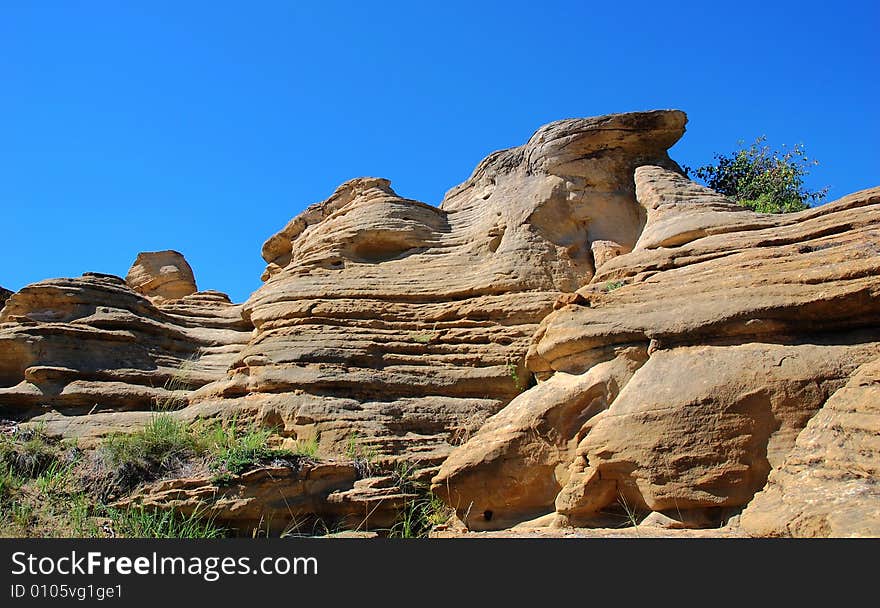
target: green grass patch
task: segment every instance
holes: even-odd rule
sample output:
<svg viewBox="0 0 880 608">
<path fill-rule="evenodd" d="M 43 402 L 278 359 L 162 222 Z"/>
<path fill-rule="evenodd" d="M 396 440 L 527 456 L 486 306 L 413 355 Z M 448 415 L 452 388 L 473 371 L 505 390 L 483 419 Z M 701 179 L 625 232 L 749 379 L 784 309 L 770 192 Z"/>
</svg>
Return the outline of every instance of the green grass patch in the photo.
<svg viewBox="0 0 880 608">
<path fill-rule="evenodd" d="M 258 465 L 275 460 L 297 456 L 293 451 L 271 448 L 269 442 L 273 430 L 249 426 L 240 426 L 235 418 L 226 427 L 218 426 L 208 430 L 202 438 L 208 452 L 212 455 L 211 468 L 217 472 L 215 479 L 222 479 L 230 475 L 238 475 Z"/>
<path fill-rule="evenodd" d="M 413 495 L 405 504 L 398 514 L 398 519 L 389 532 L 389 537 L 396 538 L 425 538 L 435 527 L 447 523 L 456 513 L 438 497 L 431 492 L 427 483 L 418 480 L 418 466 L 407 463 L 397 465 L 393 474 L 396 484 L 402 492 Z"/>
<path fill-rule="evenodd" d="M 111 527 L 116 535 L 127 538 L 220 538 L 226 536 L 226 530 L 215 525 L 212 519 L 203 517 L 197 513 L 186 515 L 169 510 L 160 511 L 148 509 L 143 507 L 134 507 L 124 510 L 108 509 L 106 513 L 112 521 Z"/>
<path fill-rule="evenodd" d="M 48 440 L 40 427 L 36 429 L 20 429 L 13 434 L 0 437 L 0 463 L 6 466 L 8 470 L 18 475 L 29 478 L 37 477 L 56 462 L 57 456 L 56 446 Z"/>
</svg>

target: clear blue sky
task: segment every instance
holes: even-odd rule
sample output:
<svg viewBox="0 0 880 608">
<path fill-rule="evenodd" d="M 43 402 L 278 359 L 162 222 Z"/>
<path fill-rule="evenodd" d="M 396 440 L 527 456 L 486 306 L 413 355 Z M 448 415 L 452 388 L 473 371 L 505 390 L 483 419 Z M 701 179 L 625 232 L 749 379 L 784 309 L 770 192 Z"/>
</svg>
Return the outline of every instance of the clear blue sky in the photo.
<svg viewBox="0 0 880 608">
<path fill-rule="evenodd" d="M 0 204 L 3 222 L 0 285 L 16 290 L 39 279 L 96 271 L 124 275 L 139 250 L 182 250 L 194 268 L 200 289 L 221 289 L 240 302 L 259 286 L 261 243 L 307 205 L 326 198 L 341 181 L 364 175 L 388 177 L 399 194 L 435 204 L 490 151 L 520 144 L 540 125 L 560 118 L 656 108 L 680 108 L 689 113 L 688 132 L 671 153 L 682 164 L 698 165 L 764 133 L 772 144 L 805 142 L 808 153 L 821 161 L 808 182 L 811 187 L 830 186 L 831 199 L 880 183 L 880 44 L 880 3 L 876 2 L 555 2 L 362 2 L 178 1 L 82 2 L 4 2 L 0 16 Z"/>
</svg>

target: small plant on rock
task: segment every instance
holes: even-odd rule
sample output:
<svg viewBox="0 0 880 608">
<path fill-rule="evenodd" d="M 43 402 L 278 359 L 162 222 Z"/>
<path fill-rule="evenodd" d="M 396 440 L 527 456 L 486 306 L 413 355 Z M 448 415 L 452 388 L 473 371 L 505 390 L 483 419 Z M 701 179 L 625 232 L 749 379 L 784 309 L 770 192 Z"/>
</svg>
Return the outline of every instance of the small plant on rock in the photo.
<svg viewBox="0 0 880 608">
<path fill-rule="evenodd" d="M 623 287 L 626 284 L 622 281 L 610 281 L 606 282 L 602 289 L 607 293 Z"/>
<path fill-rule="evenodd" d="M 714 190 L 733 199 L 740 205 L 761 213 L 784 213 L 804 210 L 823 201 L 828 191 L 827 187 L 817 191 L 811 191 L 804 186 L 804 177 L 809 174 L 809 167 L 819 165 L 818 161 L 807 157 L 803 144 L 798 144 L 789 149 L 773 150 L 766 144 L 766 137 L 762 136 L 747 148 L 741 147 L 729 155 L 715 154 L 716 164 L 708 164 L 695 169 L 684 167 L 685 175 L 692 175 Z"/>
</svg>

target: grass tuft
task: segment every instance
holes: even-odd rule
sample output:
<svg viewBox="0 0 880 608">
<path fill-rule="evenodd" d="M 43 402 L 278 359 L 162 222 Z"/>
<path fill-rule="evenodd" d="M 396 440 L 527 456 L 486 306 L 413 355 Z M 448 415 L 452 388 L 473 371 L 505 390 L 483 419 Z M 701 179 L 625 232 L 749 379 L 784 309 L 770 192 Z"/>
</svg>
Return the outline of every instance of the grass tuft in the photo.
<svg viewBox="0 0 880 608">
<path fill-rule="evenodd" d="M 181 514 L 170 510 L 158 511 L 140 507 L 135 507 L 124 510 L 114 509 L 108 509 L 107 514 L 113 521 L 112 528 L 115 534 L 127 538 L 219 538 L 226 536 L 226 530 L 214 524 L 212 518 L 203 518 L 198 512 L 188 515 Z"/>
</svg>

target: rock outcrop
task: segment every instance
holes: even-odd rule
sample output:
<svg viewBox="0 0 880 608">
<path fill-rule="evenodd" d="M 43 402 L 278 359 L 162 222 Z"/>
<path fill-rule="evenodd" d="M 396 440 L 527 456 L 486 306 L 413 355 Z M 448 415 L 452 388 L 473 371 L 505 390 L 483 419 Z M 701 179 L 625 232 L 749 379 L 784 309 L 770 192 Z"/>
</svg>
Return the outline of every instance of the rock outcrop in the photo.
<svg viewBox="0 0 880 608">
<path fill-rule="evenodd" d="M 181 418 L 245 419 L 272 429 L 278 446 L 317 440 L 324 462 L 304 460 L 296 466 L 263 466 L 220 484 L 209 476 L 158 480 L 140 488 L 127 502 L 193 513 L 206 503 L 219 522 L 242 529 L 274 522 L 362 522 L 386 528 L 411 497 L 380 471 L 412 462 L 469 528 L 531 530 L 641 522 L 658 535 L 685 528 L 726 526 L 722 535 L 879 535 L 877 394 L 880 339 L 880 188 L 866 190 L 807 211 L 782 215 L 757 214 L 686 178 L 666 151 L 684 134 L 685 114 L 668 110 L 559 121 L 542 127 L 523 146 L 492 153 L 436 207 L 398 196 L 384 178 L 358 178 L 342 184 L 329 199 L 309 207 L 263 244 L 264 284 L 242 305 L 215 291 L 198 291 L 190 266 L 177 251 L 141 253 L 125 279 L 96 274 L 37 282 L 8 297 L 0 313 L 0 415 L 45 423 L 47 432 L 93 440 L 112 431 L 139 428 L 158 406 Z M 362 479 L 345 458 L 374 465 L 379 476 Z"/>
<path fill-rule="evenodd" d="M 11 296 L 0 314 L 0 410 L 7 417 L 37 420 L 46 424 L 48 433 L 92 439 L 112 431 L 141 426 L 155 408 L 178 409 L 185 406 L 190 391 L 227 375 L 225 371 L 251 336 L 251 325 L 242 317 L 240 305 L 233 305 L 225 294 L 212 291 L 193 293 L 156 304 L 140 294 L 119 277 L 88 272 L 78 279 L 51 279 L 32 284 Z"/>
<path fill-rule="evenodd" d="M 266 283 L 244 305 L 245 316 L 255 324 L 255 336 L 232 364 L 229 379 L 206 387 L 193 395 L 193 404 L 206 415 L 241 410 L 279 427 L 287 437 L 319 437 L 324 452 L 340 453 L 353 435 L 362 438 L 381 460 L 400 459 L 439 465 L 455 444 L 468 437 L 526 387 L 529 379 L 522 363 L 533 334 L 559 295 L 587 284 L 595 273 L 591 243 L 603 243 L 606 251 L 628 251 L 636 245 L 646 214 L 636 200 L 632 171 L 645 161 L 676 169 L 665 151 L 684 133 L 685 115 L 674 110 L 560 121 L 542 128 L 523 146 L 491 154 L 465 183 L 449 191 L 439 208 L 399 197 L 385 179 L 363 178 L 344 183 L 327 201 L 311 206 L 263 245 Z"/>
<path fill-rule="evenodd" d="M 234 533 L 251 536 L 255 530 L 265 534 L 314 535 L 343 530 L 369 531 L 379 529 L 385 534 L 394 526 L 400 510 L 417 496 L 398 488 L 390 477 L 360 479 L 355 466 L 350 463 L 331 461 L 320 462 L 302 458 L 293 464 L 259 467 L 230 479 L 218 480 L 208 476 L 162 480 L 142 487 L 132 495 L 116 503 L 117 507 L 141 506 L 149 509 L 172 510 L 187 515 L 201 515 Z"/>
<path fill-rule="evenodd" d="M 843 537 L 880 537 L 880 400 L 880 358 L 860 366 L 844 387 L 835 392 L 820 411 L 811 419 L 782 464 L 771 473 L 767 484 L 742 513 L 741 522 L 744 531 L 754 536 Z"/>
<path fill-rule="evenodd" d="M 747 504 L 764 485 L 770 471 L 780 467 L 807 423 L 859 366 L 875 358 L 880 350 L 880 274 L 880 189 L 865 191 L 812 210 L 783 216 L 760 215 L 731 206 L 714 193 L 660 167 L 644 166 L 634 172 L 639 200 L 647 211 L 647 223 L 633 251 L 610 260 L 598 268 L 590 284 L 543 320 L 530 348 L 527 369 L 548 380 L 518 398 L 516 419 L 505 409 L 448 458 L 434 482 L 434 488 L 468 517 L 468 526 L 489 528 L 555 511 L 560 522 L 583 525 L 598 521 L 617 507 L 680 515 L 699 510 L 717 524 Z M 568 386 L 581 381 L 583 401 L 573 408 Z M 627 374 L 608 373 L 625 367 Z"/>
<path fill-rule="evenodd" d="M 4 306 L 6 301 L 13 293 L 13 292 L 4 288 L 0 285 L 0 311 Z"/>
<path fill-rule="evenodd" d="M 171 300 L 177 300 L 196 293 L 197 289 L 192 269 L 181 253 L 175 251 L 168 250 L 156 252 L 143 252 L 139 254 L 126 276 L 126 282 L 133 290 L 158 304 Z"/>
</svg>

